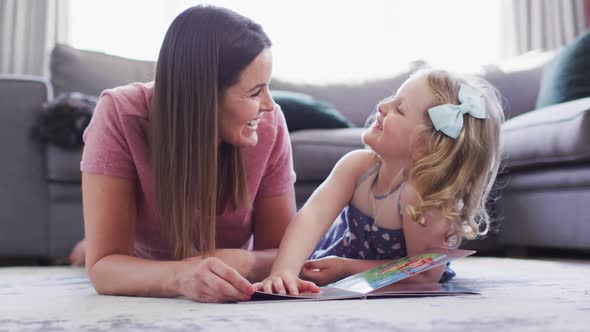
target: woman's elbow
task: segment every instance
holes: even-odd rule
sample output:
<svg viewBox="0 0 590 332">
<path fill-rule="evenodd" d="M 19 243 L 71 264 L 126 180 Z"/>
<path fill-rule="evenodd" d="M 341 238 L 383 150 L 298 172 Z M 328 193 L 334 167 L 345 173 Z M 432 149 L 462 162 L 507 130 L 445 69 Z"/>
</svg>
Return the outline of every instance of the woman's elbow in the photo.
<svg viewBox="0 0 590 332">
<path fill-rule="evenodd" d="M 113 288 L 109 287 L 109 283 L 106 279 L 100 268 L 97 263 L 93 264 L 86 264 L 86 270 L 88 277 L 96 292 L 100 295 L 116 295 Z"/>
</svg>

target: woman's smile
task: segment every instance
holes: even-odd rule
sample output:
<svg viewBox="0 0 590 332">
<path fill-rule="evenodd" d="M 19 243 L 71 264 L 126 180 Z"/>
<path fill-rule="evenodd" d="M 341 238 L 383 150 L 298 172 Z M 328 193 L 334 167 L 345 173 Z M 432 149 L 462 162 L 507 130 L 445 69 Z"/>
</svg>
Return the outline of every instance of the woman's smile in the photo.
<svg viewBox="0 0 590 332">
<path fill-rule="evenodd" d="M 250 121 L 246 123 L 246 126 L 251 129 L 253 130 L 257 130 L 258 126 L 258 124 L 259 120 L 262 115 L 262 113 L 260 113 L 257 117 Z"/>
</svg>

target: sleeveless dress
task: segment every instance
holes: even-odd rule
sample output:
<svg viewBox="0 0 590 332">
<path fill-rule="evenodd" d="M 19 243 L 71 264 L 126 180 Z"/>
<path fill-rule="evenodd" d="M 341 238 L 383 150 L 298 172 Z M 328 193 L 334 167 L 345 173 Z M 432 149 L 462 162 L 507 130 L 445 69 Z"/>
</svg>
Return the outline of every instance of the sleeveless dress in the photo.
<svg viewBox="0 0 590 332">
<path fill-rule="evenodd" d="M 350 202 L 343 210 L 338 218 L 319 242 L 309 259 L 316 259 L 333 256 L 355 259 L 382 260 L 399 258 L 407 256 L 406 246 L 403 229 L 390 229 L 377 226 L 374 219 L 363 212 Z M 439 283 L 449 281 L 455 276 L 455 272 L 447 265 Z M 381 164 L 379 163 L 360 178 L 356 188 L 371 175 L 379 170 Z M 401 193 L 397 201 L 397 211 L 401 220 L 403 215 L 401 204 Z M 403 187 L 404 182 L 386 194 L 375 198 L 383 198 Z"/>
</svg>

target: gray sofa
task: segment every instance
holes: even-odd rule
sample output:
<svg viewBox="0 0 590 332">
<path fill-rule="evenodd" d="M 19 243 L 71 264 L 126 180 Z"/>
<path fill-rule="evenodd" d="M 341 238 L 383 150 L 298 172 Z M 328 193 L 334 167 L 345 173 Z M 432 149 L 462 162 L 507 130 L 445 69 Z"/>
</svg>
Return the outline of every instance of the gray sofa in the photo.
<svg viewBox="0 0 590 332">
<path fill-rule="evenodd" d="M 590 97 L 533 111 L 543 67 L 552 55 L 523 56 L 511 63 L 512 69 L 504 66 L 487 66 L 477 72 L 496 86 L 505 99 L 509 121 L 503 126 L 505 170 L 498 182 L 501 188 L 494 210 L 499 221 L 497 231 L 486 240 L 466 244 L 480 250 L 501 250 L 513 248 L 548 248 L 590 250 L 590 170 Z M 45 102 L 61 93 L 76 91 L 96 96 L 104 89 L 136 81 L 151 81 L 155 63 L 121 58 L 94 52 L 78 50 L 59 44 L 51 54 L 51 81 L 28 77 L 0 77 L 0 117 L 3 161 L 0 166 L 0 258 L 38 257 L 43 258 L 63 258 L 83 234 L 79 163 L 82 150 L 66 150 L 50 145 L 42 145 L 31 139 L 30 130 L 34 118 Z M 337 160 L 348 151 L 362 147 L 360 137 L 365 119 L 374 108 L 376 101 L 394 91 L 410 72 L 410 68 L 395 78 L 352 85 L 299 85 L 274 81 L 270 88 L 303 92 L 331 103 L 360 128 L 300 130 L 291 134 L 295 170 L 297 174 L 296 193 L 299 206 L 327 175 Z"/>
</svg>

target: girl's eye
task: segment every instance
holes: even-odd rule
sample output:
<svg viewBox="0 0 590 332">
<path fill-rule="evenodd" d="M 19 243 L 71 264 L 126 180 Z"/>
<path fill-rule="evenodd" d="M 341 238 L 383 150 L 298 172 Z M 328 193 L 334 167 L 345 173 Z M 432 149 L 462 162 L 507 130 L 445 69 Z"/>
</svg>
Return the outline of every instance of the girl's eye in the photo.
<svg viewBox="0 0 590 332">
<path fill-rule="evenodd" d="M 260 89 L 255 93 L 250 96 L 252 97 L 256 97 L 261 93 L 262 89 Z"/>
<path fill-rule="evenodd" d="M 401 114 L 403 115 L 403 113 L 398 106 L 397 108 L 396 106 L 396 111 Z"/>
</svg>

